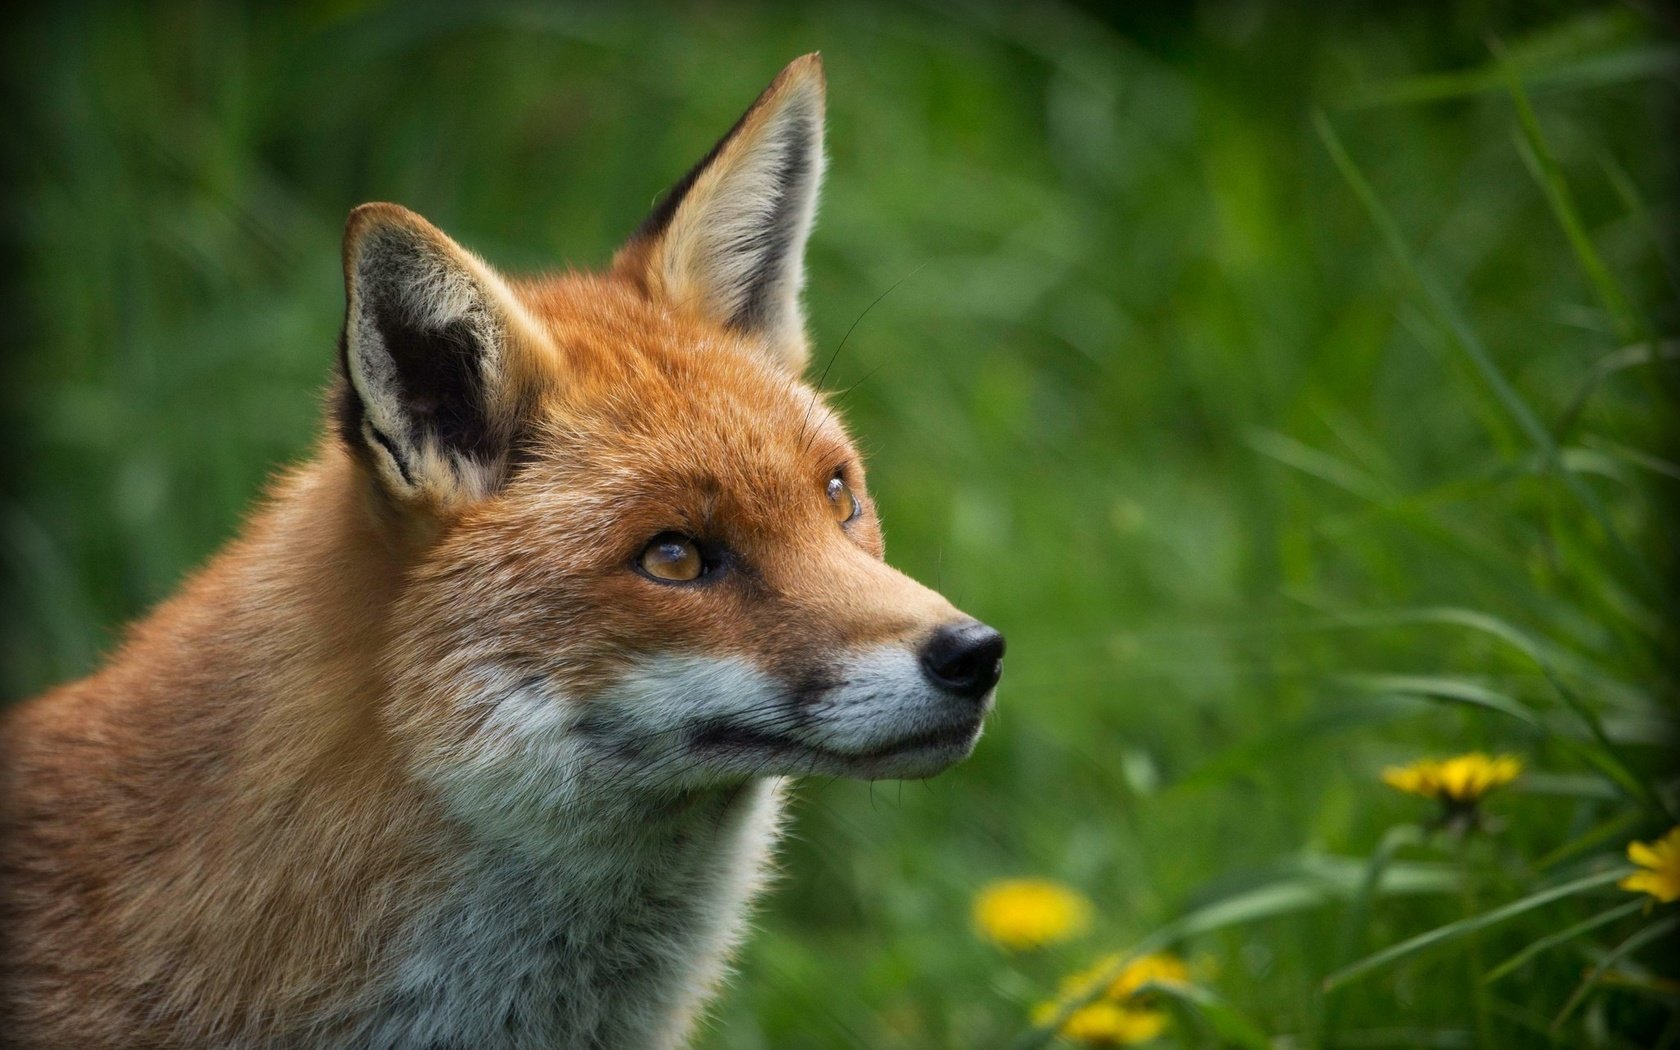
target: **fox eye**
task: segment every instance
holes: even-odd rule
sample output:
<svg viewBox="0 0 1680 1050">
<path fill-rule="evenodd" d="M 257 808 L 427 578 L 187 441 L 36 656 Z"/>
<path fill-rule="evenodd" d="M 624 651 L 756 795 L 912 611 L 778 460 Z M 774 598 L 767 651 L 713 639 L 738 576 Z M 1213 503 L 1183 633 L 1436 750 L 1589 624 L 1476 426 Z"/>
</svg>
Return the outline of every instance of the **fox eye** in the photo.
<svg viewBox="0 0 1680 1050">
<path fill-rule="evenodd" d="M 857 517 L 861 510 L 861 506 L 855 496 L 838 474 L 828 482 L 826 493 L 830 505 L 831 515 L 836 522 L 844 525 Z"/>
<path fill-rule="evenodd" d="M 677 533 L 667 532 L 655 536 L 642 551 L 638 560 L 639 567 L 647 575 L 657 580 L 667 582 L 690 582 L 700 577 L 705 572 L 705 564 L 698 545 L 692 538 Z"/>
</svg>

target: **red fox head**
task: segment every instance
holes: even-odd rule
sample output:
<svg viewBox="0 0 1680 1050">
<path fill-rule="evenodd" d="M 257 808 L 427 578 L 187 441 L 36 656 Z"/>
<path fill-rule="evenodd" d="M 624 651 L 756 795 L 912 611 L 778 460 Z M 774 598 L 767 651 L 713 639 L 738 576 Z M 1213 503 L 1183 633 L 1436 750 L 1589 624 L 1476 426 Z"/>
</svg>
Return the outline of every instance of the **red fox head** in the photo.
<svg viewBox="0 0 1680 1050">
<path fill-rule="evenodd" d="M 858 452 L 822 396 L 798 376 L 808 354 L 799 292 L 822 171 L 823 74 L 816 55 L 790 64 L 706 158 L 668 193 L 603 274 L 507 280 L 415 214 L 387 203 L 362 206 L 349 219 L 344 252 L 348 300 L 337 417 L 390 543 L 416 550 L 390 627 L 384 667 L 396 708 L 386 713 L 416 770 L 479 815 L 543 808 L 590 788 L 679 792 L 761 776 L 817 772 L 869 778 L 932 776 L 973 748 L 1001 671 L 1003 637 L 882 562 L 882 536 Z"/>
</svg>

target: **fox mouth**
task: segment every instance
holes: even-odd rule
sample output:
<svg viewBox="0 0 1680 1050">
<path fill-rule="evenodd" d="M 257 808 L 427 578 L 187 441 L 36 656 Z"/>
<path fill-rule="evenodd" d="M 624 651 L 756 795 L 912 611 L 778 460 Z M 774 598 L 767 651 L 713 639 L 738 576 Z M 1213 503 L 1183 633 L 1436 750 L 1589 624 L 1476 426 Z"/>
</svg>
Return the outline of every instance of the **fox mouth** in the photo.
<svg viewBox="0 0 1680 1050">
<path fill-rule="evenodd" d="M 977 718 L 906 736 L 881 746 L 859 751 L 843 751 L 809 743 L 786 736 L 745 727 L 716 723 L 705 726 L 690 739 L 693 747 L 704 750 L 735 752 L 794 751 L 846 762 L 863 762 L 900 756 L 923 751 L 952 750 L 971 746 L 981 727 L 981 719 Z"/>
</svg>

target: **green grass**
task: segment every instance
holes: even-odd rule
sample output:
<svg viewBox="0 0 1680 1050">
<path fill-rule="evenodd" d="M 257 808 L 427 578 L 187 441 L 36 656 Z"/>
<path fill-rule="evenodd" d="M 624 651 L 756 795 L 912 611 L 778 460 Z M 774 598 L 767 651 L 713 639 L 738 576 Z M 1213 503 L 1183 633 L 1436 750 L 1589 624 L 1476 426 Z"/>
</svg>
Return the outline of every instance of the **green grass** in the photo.
<svg viewBox="0 0 1680 1050">
<path fill-rule="evenodd" d="M 603 7 L 315 4 L 255 13 L 200 3 L 41 11 L 8 33 L 12 356 L 5 390 L 13 445 L 1 529 L 10 594 L 0 691 L 15 698 L 90 669 L 113 635 L 230 535 L 266 476 L 311 443 L 342 307 L 337 241 L 346 211 L 369 198 L 407 203 L 507 270 L 601 264 L 646 209 L 794 54 L 822 49 L 830 78 L 830 179 L 811 257 L 810 308 L 819 361 L 851 333 L 826 378 L 867 449 L 893 561 L 1007 632 L 1011 649 L 997 717 L 972 761 L 928 784 L 807 783 L 778 888 L 702 1043 L 708 1047 L 996 1047 L 1031 1044 L 1027 1015 L 1065 973 L 1106 952 L 1166 947 L 1193 961 L 1199 987 L 1173 996 L 1167 1043 L 1311 1046 L 1680 1046 L 1672 908 L 1632 909 L 1611 882 L 1629 838 L 1653 838 L 1675 822 L 1673 645 L 1678 287 L 1672 261 L 1676 48 L 1655 17 L 1629 7 L 1548 3 L 1305 13 L 1296 4 L 1214 3 L 1182 18 L 1133 13 L 1108 23 L 1076 6 L 713 5 L 656 15 Z M 1004 957 L 969 929 L 969 899 L 987 881 L 1021 874 L 1063 879 L 1097 902 L 1093 932 L 1031 958 Z M 1383 766 L 1476 748 L 1520 754 L 1529 773 L 1487 801 L 1490 830 L 1460 843 L 1426 830 L 1432 807 L 1381 785 Z"/>
</svg>

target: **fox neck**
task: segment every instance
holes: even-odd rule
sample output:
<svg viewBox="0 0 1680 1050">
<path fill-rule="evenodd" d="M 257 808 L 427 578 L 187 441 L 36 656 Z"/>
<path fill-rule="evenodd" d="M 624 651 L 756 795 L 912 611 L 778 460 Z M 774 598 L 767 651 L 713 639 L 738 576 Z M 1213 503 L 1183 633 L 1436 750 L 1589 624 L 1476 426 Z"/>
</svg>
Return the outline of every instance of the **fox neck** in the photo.
<svg viewBox="0 0 1680 1050">
<path fill-rule="evenodd" d="M 474 848 L 455 852 L 442 867 L 448 876 L 442 892 L 411 916 L 392 954 L 379 1008 L 364 1013 L 348 1031 L 355 1045 L 419 1045 L 430 1040 L 446 1045 L 661 1047 L 680 1045 L 721 978 L 745 925 L 741 920 L 761 886 L 780 817 L 781 783 L 762 781 L 690 798 L 682 812 L 635 815 L 629 807 L 599 806 L 562 834 L 569 848 L 532 852 L 504 842 L 478 839 Z"/>
<path fill-rule="evenodd" d="M 643 792 L 621 778 L 575 777 L 562 765 L 536 776 L 523 764 L 451 785 L 428 781 L 386 723 L 393 685 L 378 659 L 407 571 L 429 536 L 392 530 L 349 457 L 331 448 L 284 482 L 277 496 L 215 564 L 137 629 L 123 655 L 108 668 L 107 697 L 140 690 L 156 698 L 148 754 L 178 756 L 182 771 L 169 798 L 150 791 L 151 823 L 192 828 L 201 839 L 158 864 L 160 879 L 191 878 L 198 857 L 211 848 L 233 869 L 203 883 L 202 923 L 175 927 L 167 955 L 196 961 L 176 972 L 188 1010 L 227 1035 L 281 1016 L 332 1041 L 399 1046 L 434 1039 L 457 1045 L 521 1045 L 656 1046 L 675 1041 L 724 966 L 777 834 L 781 783 L 767 780 L 678 795 Z M 217 680 L 173 680 L 158 663 L 184 644 Z M 182 720 L 170 704 L 191 700 L 198 716 Z M 534 710 L 552 714 L 551 697 L 528 696 Z M 208 805 L 217 812 L 213 824 L 189 816 Z M 204 754 L 211 741 L 232 754 Z"/>
</svg>

